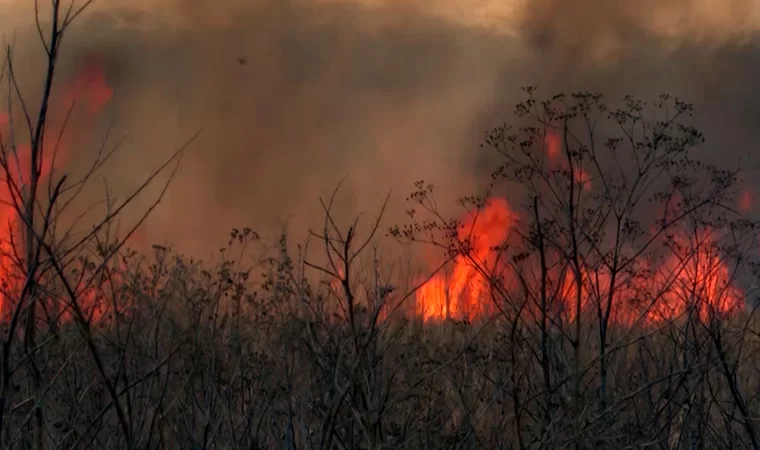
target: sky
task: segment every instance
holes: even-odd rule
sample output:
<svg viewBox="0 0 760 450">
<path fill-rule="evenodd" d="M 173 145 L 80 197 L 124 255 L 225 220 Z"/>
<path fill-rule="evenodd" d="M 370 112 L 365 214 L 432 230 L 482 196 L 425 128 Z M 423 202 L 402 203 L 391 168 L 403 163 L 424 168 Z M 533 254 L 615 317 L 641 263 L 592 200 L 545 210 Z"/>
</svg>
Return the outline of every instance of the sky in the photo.
<svg viewBox="0 0 760 450">
<path fill-rule="evenodd" d="M 125 139 L 116 157 L 104 170 L 111 189 L 123 196 L 140 184 L 146 174 L 197 131 L 201 134 L 189 149 L 165 201 L 146 224 L 146 240 L 174 242 L 190 253 L 215 249 L 233 225 L 267 230 L 285 223 L 298 234 L 319 219 L 319 196 L 330 192 L 341 179 L 347 176 L 340 200 L 341 214 L 375 213 L 385 195 L 392 189 L 389 220 L 403 220 L 404 198 L 419 178 L 436 184 L 445 203 L 479 189 L 491 159 L 480 146 L 485 130 L 509 120 L 522 86 L 537 85 L 546 96 L 560 91 L 593 90 L 616 100 L 629 93 L 649 100 L 666 91 L 697 105 L 696 121 L 707 137 L 706 155 L 730 161 L 753 151 L 760 141 L 760 92 L 760 2 L 749 0 L 415 0 L 95 0 L 91 9 L 76 22 L 64 44 L 61 65 L 62 78 L 93 58 L 103 65 L 115 95 L 96 134 L 102 136 L 107 124 L 114 124 L 113 136 Z M 0 0 L 0 27 L 6 40 L 16 38 L 16 56 L 30 93 L 39 87 L 40 53 L 29 0 Z M 95 150 L 82 146 L 72 164 L 83 166 Z M 102 194 L 103 184 L 92 187 L 92 199 Z"/>
</svg>

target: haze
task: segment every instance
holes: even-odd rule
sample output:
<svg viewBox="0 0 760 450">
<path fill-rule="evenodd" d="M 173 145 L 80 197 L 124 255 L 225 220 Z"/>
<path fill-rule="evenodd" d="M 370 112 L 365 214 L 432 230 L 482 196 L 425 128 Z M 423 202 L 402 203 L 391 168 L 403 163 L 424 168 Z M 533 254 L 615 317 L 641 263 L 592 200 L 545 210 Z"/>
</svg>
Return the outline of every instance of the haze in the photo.
<svg viewBox="0 0 760 450">
<path fill-rule="evenodd" d="M 176 243 L 189 253 L 215 250 L 232 225 L 268 229 L 284 221 L 301 233 L 319 213 L 318 194 L 330 191 L 341 178 L 348 176 L 341 204 L 346 213 L 373 212 L 389 189 L 395 190 L 389 220 L 402 215 L 404 197 L 418 178 L 438 184 L 448 200 L 476 189 L 487 173 L 489 156 L 479 146 L 484 130 L 508 120 L 523 85 L 538 85 L 542 93 L 587 89 L 618 99 L 626 93 L 648 98 L 665 91 L 697 104 L 697 121 L 709 141 L 704 151 L 720 157 L 747 155 L 759 141 L 760 97 L 756 90 L 760 60 L 760 3 L 750 0 L 649 0 L 634 2 L 599 0 L 414 0 L 283 0 L 261 1 L 229 0 L 97 0 L 68 36 L 61 66 L 64 74 L 94 57 L 104 64 L 115 99 L 104 117 L 101 132 L 112 120 L 125 143 L 105 174 L 112 188 L 123 195 L 136 187 L 149 171 L 199 129 L 201 137 L 192 145 L 167 199 L 146 224 L 146 239 Z M 25 0 L 1 0 L 0 22 L 7 38 L 16 37 L 20 69 L 26 72 L 31 92 L 40 67 L 40 50 L 32 20 L 32 2 Z M 92 150 L 83 146 L 75 160 L 86 161 Z"/>
</svg>

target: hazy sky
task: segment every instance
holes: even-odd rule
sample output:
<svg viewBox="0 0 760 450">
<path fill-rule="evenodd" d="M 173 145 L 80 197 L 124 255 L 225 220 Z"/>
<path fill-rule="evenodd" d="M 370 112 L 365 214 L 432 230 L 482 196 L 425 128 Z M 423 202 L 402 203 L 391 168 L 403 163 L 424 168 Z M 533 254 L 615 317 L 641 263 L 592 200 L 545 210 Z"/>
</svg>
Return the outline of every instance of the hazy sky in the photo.
<svg viewBox="0 0 760 450">
<path fill-rule="evenodd" d="M 61 70 L 64 77 L 92 57 L 103 63 L 115 97 L 103 119 L 114 120 L 125 143 L 114 164 L 106 168 L 109 182 L 123 194 L 138 185 L 143 176 L 193 133 L 201 130 L 164 205 L 149 222 L 148 239 L 181 242 L 188 251 L 217 247 L 231 226 L 268 227 L 281 217 L 300 231 L 318 215 L 317 195 L 331 190 L 339 179 L 348 175 L 343 204 L 346 210 L 372 212 L 390 188 L 395 192 L 390 214 L 399 217 L 413 180 L 424 179 L 440 185 L 444 195 L 466 194 L 477 185 L 488 159 L 479 147 L 484 131 L 508 119 L 524 85 L 538 85 L 545 94 L 567 89 L 591 89 L 617 99 L 628 93 L 650 98 L 668 91 L 698 105 L 698 121 L 717 155 L 737 155 L 753 149 L 760 140 L 760 96 L 757 89 L 760 70 L 760 2 L 753 0 L 644 0 L 636 2 L 603 0 L 168 0 L 95 0 L 93 9 L 78 22 L 65 43 Z M 17 35 L 19 62 L 32 81 L 39 68 L 30 0 L 0 0 L 0 25 Z M 77 157 L 84 161 L 89 151 L 83 148 Z"/>
</svg>

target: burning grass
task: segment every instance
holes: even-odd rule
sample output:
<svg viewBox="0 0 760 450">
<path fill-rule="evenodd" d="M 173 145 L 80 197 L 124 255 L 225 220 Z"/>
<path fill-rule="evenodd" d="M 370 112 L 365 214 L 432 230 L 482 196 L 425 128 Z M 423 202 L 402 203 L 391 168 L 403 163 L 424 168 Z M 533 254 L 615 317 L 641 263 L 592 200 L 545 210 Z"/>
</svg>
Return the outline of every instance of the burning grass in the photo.
<svg viewBox="0 0 760 450">
<path fill-rule="evenodd" d="M 113 95 L 99 67 L 90 65 L 50 102 L 52 118 L 28 148 L 3 138 L 6 187 L 0 218 L 9 224 L 0 240 L 3 285 L 0 447 L 9 448 L 290 448 L 400 448 L 694 448 L 760 448 L 754 417 L 759 417 L 760 367 L 752 354 L 760 348 L 760 325 L 734 275 L 744 255 L 725 238 L 737 239 L 742 221 L 708 220 L 692 206 L 718 204 L 732 185 L 732 175 L 714 169 L 709 174 L 717 190 L 700 192 L 687 173 L 704 167 L 682 156 L 701 136 L 692 129 L 665 119 L 642 127 L 645 136 L 632 146 L 631 171 L 607 176 L 596 153 L 569 133 L 570 114 L 560 114 L 544 101 L 533 120 L 544 126 L 524 128 L 519 138 L 498 129 L 489 139 L 509 162 L 494 173 L 523 184 L 508 195 L 475 199 L 461 220 L 420 222 L 392 235 L 413 238 L 425 232 L 450 261 L 444 270 L 420 281 L 415 289 L 400 282 L 418 274 L 384 277 L 378 260 L 358 271 L 356 256 L 372 242 L 380 218 L 365 242 L 356 244 L 356 224 L 341 234 L 331 217 L 332 200 L 325 203 L 324 249 L 331 268 L 292 255 L 284 237 L 257 265 L 247 266 L 244 250 L 261 242 L 252 230 L 234 230 L 218 265 L 208 266 L 158 246 L 147 256 L 93 238 L 89 257 L 70 257 L 64 245 L 36 260 L 43 269 L 37 272 L 24 265 L 22 230 L 25 172 L 56 185 L 54 168 L 70 155 L 70 135 L 65 131 L 72 105 L 83 103 L 86 123 Z M 662 225 L 647 235 L 630 199 L 646 197 L 666 205 Z M 626 112 L 598 108 L 632 137 L 640 122 L 640 105 L 629 100 Z M 574 117 L 588 120 L 598 96 L 578 93 Z M 412 199 L 436 216 L 431 189 L 421 184 Z M 647 173 L 671 175 L 659 196 L 636 189 L 654 184 Z M 11 134 L 16 117 L 0 114 L 4 134 Z M 518 209 L 511 202 L 532 197 L 532 205 Z M 619 138 L 605 143 L 617 159 Z M 689 112 L 688 105 L 675 101 L 676 115 Z M 538 103 L 530 101 L 517 111 L 536 111 Z M 23 166 L 41 155 L 36 168 Z M 742 195 L 739 209 L 752 206 Z"/>
<path fill-rule="evenodd" d="M 17 136 L 24 120 L 22 112 L 17 111 L 12 114 L 6 112 L 0 113 L 0 163 L 3 175 L 0 186 L 0 278 L 2 285 L 2 298 L 0 302 L 0 319 L 9 321 L 25 283 L 25 268 L 23 252 L 24 208 L 25 196 L 31 182 L 32 164 L 37 164 L 38 186 L 55 186 L 62 174 L 55 171 L 65 166 L 72 155 L 72 122 L 76 122 L 76 129 L 86 131 L 92 124 L 98 114 L 112 98 L 113 92 L 106 82 L 103 67 L 92 61 L 60 88 L 60 93 L 50 100 L 49 122 L 40 135 L 41 160 L 34 162 L 30 143 L 19 142 Z M 86 303 L 82 305 L 87 315 L 98 314 L 102 306 L 96 305 L 97 295 L 90 285 L 90 278 L 81 278 L 91 271 L 86 261 L 80 260 L 69 269 L 81 279 L 75 288 Z M 52 300 L 47 309 L 64 314 L 69 314 L 60 309 L 61 300 Z"/>
<path fill-rule="evenodd" d="M 157 247 L 152 255 L 124 254 L 118 267 L 124 282 L 101 293 L 111 302 L 131 306 L 130 314 L 92 324 L 92 335 L 115 383 L 124 383 L 124 401 L 132 410 L 129 421 L 142 436 L 165 447 L 191 446 L 204 440 L 204 427 L 213 429 L 213 447 L 272 447 L 289 438 L 307 448 L 320 445 L 320 428 L 333 419 L 333 432 L 346 445 L 358 448 L 373 439 L 395 448 L 439 448 L 471 442 L 483 448 L 505 448 L 523 441 L 540 448 L 569 446 L 579 432 L 585 442 L 600 448 L 684 439 L 701 439 L 708 447 L 744 437 L 740 424 L 724 424 L 725 413 L 736 409 L 725 384 L 713 338 L 719 329 L 724 355 L 735 368 L 743 390 L 759 389 L 756 360 L 750 356 L 758 347 L 759 324 L 751 312 L 739 311 L 729 319 L 704 323 L 695 308 L 673 321 L 634 329 L 613 324 L 617 347 L 607 355 L 610 377 L 607 405 L 599 404 L 597 324 L 588 320 L 580 340 L 586 351 L 580 360 L 584 424 L 578 428 L 572 416 L 573 344 L 562 327 L 553 328 L 542 345 L 540 322 L 527 314 L 507 314 L 485 321 L 424 320 L 414 313 L 390 315 L 374 333 L 368 321 L 358 320 L 356 331 L 344 320 L 335 320 L 331 311 L 312 308 L 331 296 L 329 284 L 302 284 L 298 273 L 283 277 L 281 255 L 252 270 L 236 271 L 237 261 L 227 260 L 212 268 Z M 51 438 L 68 448 L 87 448 L 91 441 L 104 448 L 118 448 L 124 440 L 113 414 L 101 415 L 109 406 L 88 358 L 83 358 L 74 325 L 59 317 L 59 325 L 45 330 L 43 380 L 51 386 L 45 401 L 45 414 L 54 430 Z M 31 378 L 20 376 L 12 402 L 11 431 L 22 425 L 33 409 L 22 400 L 32 389 Z M 543 387 L 543 367 L 549 367 L 550 391 Z M 354 339 L 363 340 L 372 335 L 371 345 L 354 347 Z M 760 405 L 752 398 L 746 407 L 760 412 Z M 543 344 L 549 349 L 547 362 L 540 357 Z M 547 413 L 552 417 L 550 432 L 543 421 Z M 694 416 L 681 413 L 688 402 Z M 243 274 L 261 272 L 263 279 Z"/>
<path fill-rule="evenodd" d="M 669 237 L 661 262 L 644 260 L 636 261 L 636 267 L 613 280 L 608 268 L 601 265 L 594 267 L 584 260 L 575 271 L 567 265 L 548 269 L 544 280 L 550 301 L 546 308 L 550 310 L 554 321 L 574 322 L 577 308 L 586 315 L 608 302 L 609 315 L 616 324 L 629 326 L 640 323 L 655 326 L 682 316 L 690 307 L 695 307 L 703 321 L 712 315 L 729 316 L 745 308 L 745 297 L 715 241 L 719 233 L 708 227 L 692 237 L 683 231 Z M 505 200 L 491 198 L 480 209 L 468 212 L 459 226 L 457 240 L 462 249 L 453 259 L 449 270 L 443 270 L 422 284 L 416 296 L 416 313 L 426 320 L 474 320 L 496 314 L 506 305 L 495 304 L 489 291 L 513 291 L 507 294 L 500 292 L 496 296 L 520 297 L 520 290 L 540 291 L 538 285 L 541 268 L 532 259 L 523 259 L 517 267 L 506 263 L 501 247 L 506 244 L 508 235 L 518 226 L 517 215 Z M 530 314 L 539 315 L 540 302 L 525 300 Z M 499 286 L 489 286 L 496 279 Z M 579 279 L 581 288 L 576 288 Z"/>
</svg>

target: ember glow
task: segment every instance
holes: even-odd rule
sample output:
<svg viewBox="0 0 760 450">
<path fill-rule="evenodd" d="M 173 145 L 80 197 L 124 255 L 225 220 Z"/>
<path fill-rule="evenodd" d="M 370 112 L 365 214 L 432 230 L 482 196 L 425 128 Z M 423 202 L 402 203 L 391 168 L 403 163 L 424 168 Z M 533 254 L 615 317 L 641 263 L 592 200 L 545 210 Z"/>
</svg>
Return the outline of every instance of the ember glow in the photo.
<svg viewBox="0 0 760 450">
<path fill-rule="evenodd" d="M 87 65 L 71 80 L 63 86 L 59 95 L 54 86 L 46 130 L 43 137 L 40 167 L 40 189 L 46 191 L 46 184 L 54 170 L 66 162 L 72 155 L 72 121 L 81 129 L 86 128 L 113 96 L 112 89 L 107 85 L 103 69 L 99 64 L 92 63 Z M 22 254 L 21 224 L 16 206 L 21 200 L 22 187 L 26 185 L 30 174 L 31 154 L 30 144 L 11 141 L 10 126 L 21 123 L 16 114 L 0 113 L 0 140 L 3 144 L 3 152 L 7 157 L 7 166 L 3 171 L 3 182 L 0 186 L 0 260 L 0 278 L 3 292 L 0 304 L 0 315 L 6 321 L 18 298 L 23 281 L 23 265 L 16 255 Z M 82 307 L 90 316 L 95 313 L 98 296 L 92 286 L 84 287 L 84 280 L 78 280 L 81 285 Z M 71 313 L 52 304 L 46 309 L 59 312 L 64 320 L 71 318 Z"/>
</svg>

